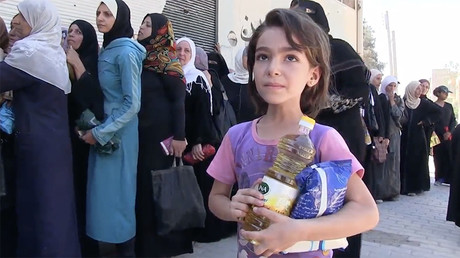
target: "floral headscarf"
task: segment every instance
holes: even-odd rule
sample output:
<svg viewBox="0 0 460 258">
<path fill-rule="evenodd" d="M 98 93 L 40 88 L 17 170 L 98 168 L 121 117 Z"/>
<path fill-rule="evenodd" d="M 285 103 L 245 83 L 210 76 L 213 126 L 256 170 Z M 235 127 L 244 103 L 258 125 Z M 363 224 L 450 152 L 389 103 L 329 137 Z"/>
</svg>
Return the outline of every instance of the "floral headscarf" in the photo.
<svg viewBox="0 0 460 258">
<path fill-rule="evenodd" d="M 174 34 L 172 25 L 165 15 L 154 13 L 145 15 L 144 19 L 148 16 L 150 16 L 152 23 L 152 35 L 138 42 L 147 49 L 147 56 L 144 62 L 144 68 L 155 72 L 169 75 L 177 77 L 185 82 L 184 72 L 176 54 L 176 44 L 174 40 Z"/>
</svg>

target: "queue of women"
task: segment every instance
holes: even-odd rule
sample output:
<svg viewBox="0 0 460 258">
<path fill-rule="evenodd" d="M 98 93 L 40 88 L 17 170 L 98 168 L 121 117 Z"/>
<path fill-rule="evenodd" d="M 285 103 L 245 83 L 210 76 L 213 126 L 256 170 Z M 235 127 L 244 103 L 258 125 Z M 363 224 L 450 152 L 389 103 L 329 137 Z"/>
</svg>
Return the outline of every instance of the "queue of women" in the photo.
<svg viewBox="0 0 460 258">
<path fill-rule="evenodd" d="M 58 257 L 101 256 L 98 242 L 112 243 L 119 257 L 166 257 L 193 252 L 192 241 L 216 241 L 236 232 L 236 224 L 222 221 L 208 211 L 205 229 L 193 229 L 161 235 L 157 234 L 153 206 L 151 172 L 171 167 L 174 157 L 181 157 L 184 152 L 191 152 L 194 158 L 203 161 L 195 164 L 195 172 L 206 203 L 213 181 L 205 172 L 212 158 L 204 159 L 203 146 L 210 143 L 217 148 L 220 140 L 213 136 L 212 114 L 218 110 L 212 94 L 212 82 L 221 83 L 217 72 L 212 79 L 207 71 L 208 60 L 206 54 L 200 58 L 205 65 L 202 72 L 195 67 L 196 46 L 190 38 L 182 38 L 176 42 L 171 22 L 162 14 L 147 14 L 139 28 L 138 39 L 134 41 L 129 8 L 122 0 L 101 1 L 96 11 L 97 30 L 105 35 L 100 49 L 94 28 L 88 21 L 76 20 L 68 28 L 67 49 L 61 48 L 61 27 L 57 9 L 47 0 L 25 0 L 18 5 L 19 13 L 12 19 L 10 31 L 2 23 L 2 61 L 0 67 L 0 91 L 14 94 L 14 101 L 2 92 L 2 101 L 13 107 L 14 130 L 8 134 L 2 131 L 2 171 L 6 172 L 2 179 L 6 186 L 2 199 L 2 256 L 49 256 Z M 164 152 L 159 142 L 172 137 L 168 156 Z M 236 83 L 247 84 L 247 72 L 245 68 Z M 247 120 L 256 117 L 242 110 Z M 237 102 L 241 91 L 230 99 Z"/>
<path fill-rule="evenodd" d="M 1 57 L 5 59 L 0 64 L 0 87 L 2 106 L 12 109 L 10 124 L 14 123 L 13 133 L 1 132 L 2 171 L 1 206 L 1 257 L 18 256 L 59 257 L 100 257 L 99 243 L 112 244 L 119 257 L 169 257 L 193 252 L 193 241 L 212 242 L 236 233 L 236 219 L 227 211 L 247 190 L 234 188 L 235 178 L 219 181 L 220 170 L 216 168 L 232 150 L 228 136 L 223 139 L 216 134 L 213 118 L 219 111 L 223 88 L 242 128 L 249 124 L 251 134 L 276 132 L 268 120 L 282 114 L 274 111 L 289 103 L 278 104 L 255 85 L 262 77 L 260 62 L 268 60 L 268 54 L 255 56 L 259 39 L 275 58 L 279 49 L 272 49 L 265 36 L 283 27 L 280 20 L 299 23 L 295 38 L 301 38 L 300 28 L 309 29 L 312 42 L 301 43 L 307 49 L 316 44 L 315 51 L 291 50 L 308 56 L 313 53 L 321 60 L 305 87 L 321 86 L 321 97 L 310 101 L 316 115 L 323 103 L 314 103 L 328 95 L 329 67 L 324 61 L 329 57 L 328 25 L 315 24 L 305 13 L 281 9 L 270 12 L 257 38 L 251 40 L 250 49 L 242 48 L 236 56 L 235 71 L 229 71 L 221 55 L 215 52 L 207 54 L 189 38 L 175 39 L 172 24 L 163 14 L 146 14 L 134 41 L 129 8 L 122 0 L 102 0 L 96 11 L 97 30 L 103 34 L 102 48 L 98 43 L 94 27 L 88 21 L 76 20 L 69 25 L 66 50 L 61 45 L 61 26 L 57 9 L 47 0 L 24 0 L 18 6 L 19 13 L 13 18 L 9 33 L 4 22 L 0 23 Z M 420 82 L 412 82 L 407 86 L 404 99 L 395 94 L 398 82 L 394 76 L 387 76 L 380 85 L 380 96 L 375 89 L 369 91 L 365 76 L 360 67 L 356 72 L 363 78 L 360 90 L 374 111 L 379 129 L 367 128 L 373 141 L 386 145 L 385 161 L 375 162 L 375 158 L 364 158 L 364 149 L 352 145 L 364 146 L 364 128 L 370 125 L 357 116 L 356 126 L 362 133 L 352 132 L 348 138 L 345 128 L 331 121 L 336 112 L 321 112 L 317 120 L 338 129 L 332 136 L 341 143 L 343 157 L 352 157 L 356 170 L 346 199 L 355 206 L 329 218 L 328 226 L 334 227 L 345 218 L 363 222 L 351 224 L 338 232 L 326 235 L 315 235 L 318 239 L 343 237 L 358 234 L 375 226 L 378 219 L 377 209 L 372 199 L 395 200 L 399 194 L 416 195 L 430 189 L 427 161 L 429 150 L 428 134 L 431 127 L 442 141 L 435 151 L 437 178 L 443 183 L 456 181 L 444 156 L 459 155 L 451 150 L 458 140 L 458 126 L 455 135 L 452 108 L 445 100 L 449 91 L 443 86 L 435 90 L 438 101 L 434 103 L 421 97 L 422 87 Z M 152 195 L 151 171 L 170 168 L 176 156 L 181 157 L 188 152 L 197 162 L 193 166 L 205 203 L 207 214 L 204 228 L 170 232 L 165 235 L 158 234 Z M 357 63 L 361 62 L 359 56 L 332 51 L 333 62 L 344 63 L 351 58 Z M 204 151 L 206 145 L 223 148 L 215 162 Z M 364 166 L 371 176 L 367 178 L 368 191 L 359 179 L 364 171 L 359 162 L 372 164 Z M 356 103 L 340 111 L 342 115 L 360 114 Z M 294 111 L 283 118 L 312 112 L 295 107 Z M 255 247 L 257 254 L 273 254 L 279 247 L 261 250 Z M 381 78 L 381 74 L 372 74 L 371 83 L 378 88 Z M 348 50 L 344 43 L 330 37 L 331 44 Z M 171 143 L 166 154 L 160 143 L 169 138 Z M 333 70 L 337 78 L 357 78 Z M 460 221 L 453 205 L 450 220 Z M 317 146 L 319 152 L 323 148 L 325 157 L 331 153 L 326 147 Z M 247 207 L 248 201 L 238 203 L 239 207 Z M 252 105 L 251 99 L 257 99 L 259 107 Z M 331 257 L 333 252 L 323 253 L 321 257 Z M 284 38 L 282 44 L 295 42 Z M 305 55 L 294 58 L 303 62 Z M 259 118 L 261 109 L 266 115 Z M 360 238 L 356 249 L 359 255 Z M 254 75 L 247 71 L 260 71 Z M 275 215 L 265 214 L 278 220 Z M 275 69 L 274 74 L 283 73 Z"/>
</svg>

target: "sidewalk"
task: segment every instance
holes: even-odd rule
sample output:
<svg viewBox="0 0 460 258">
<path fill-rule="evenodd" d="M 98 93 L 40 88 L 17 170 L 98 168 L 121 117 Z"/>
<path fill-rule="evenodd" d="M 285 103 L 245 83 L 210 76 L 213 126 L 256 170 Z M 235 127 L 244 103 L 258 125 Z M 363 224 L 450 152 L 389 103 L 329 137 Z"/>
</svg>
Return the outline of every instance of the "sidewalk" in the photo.
<svg viewBox="0 0 460 258">
<path fill-rule="evenodd" d="M 405 196 L 401 196 L 399 201 L 391 202 L 384 202 L 378 205 L 380 213 L 380 221 L 377 227 L 370 231 L 363 234 L 361 258 L 403 258 L 407 257 L 426 258 L 453 258 L 460 257 L 460 228 L 453 223 L 445 221 L 446 216 L 449 191 L 449 187 L 443 186 L 434 186 L 432 183 L 431 190 L 423 195 L 413 197 Z M 232 258 L 236 257 L 237 250 L 236 243 L 236 236 L 213 243 L 195 243 L 194 248 L 194 254 L 190 254 L 178 256 L 177 258 Z"/>
</svg>

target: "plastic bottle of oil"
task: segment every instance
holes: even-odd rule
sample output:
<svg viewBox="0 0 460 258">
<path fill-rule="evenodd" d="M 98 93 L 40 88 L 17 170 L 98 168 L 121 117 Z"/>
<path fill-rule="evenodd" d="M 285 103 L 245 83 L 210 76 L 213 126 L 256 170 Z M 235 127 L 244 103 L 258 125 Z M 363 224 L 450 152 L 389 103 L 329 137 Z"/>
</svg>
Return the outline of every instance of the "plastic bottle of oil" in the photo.
<svg viewBox="0 0 460 258">
<path fill-rule="evenodd" d="M 313 161 L 315 154 L 315 148 L 309 136 L 310 131 L 314 128 L 315 121 L 307 116 L 303 116 L 299 123 L 299 134 L 295 135 L 287 135 L 281 138 L 278 144 L 278 154 L 272 167 L 270 167 L 263 178 L 262 182 L 257 189 L 264 195 L 264 206 L 269 209 L 285 215 L 289 217 L 290 212 L 298 193 L 298 188 L 295 181 L 295 177 L 299 173 L 309 164 Z M 258 231 L 267 228 L 270 223 L 267 218 L 256 215 L 251 209 L 244 218 L 243 229 L 250 231 Z"/>
</svg>

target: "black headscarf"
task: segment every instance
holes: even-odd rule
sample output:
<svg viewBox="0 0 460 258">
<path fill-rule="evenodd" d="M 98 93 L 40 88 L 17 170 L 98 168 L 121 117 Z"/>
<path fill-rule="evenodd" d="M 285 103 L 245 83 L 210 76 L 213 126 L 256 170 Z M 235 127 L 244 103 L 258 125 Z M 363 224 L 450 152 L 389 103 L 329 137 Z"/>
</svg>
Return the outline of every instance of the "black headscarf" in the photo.
<svg viewBox="0 0 460 258">
<path fill-rule="evenodd" d="M 89 23 L 83 20 L 76 20 L 69 25 L 69 29 L 73 24 L 77 25 L 82 33 L 83 38 L 82 42 L 80 46 L 76 51 L 78 53 L 81 60 L 86 69 L 93 75 L 97 76 L 97 64 L 99 47 L 96 32 L 93 26 Z"/>
<path fill-rule="evenodd" d="M 110 31 L 104 34 L 104 38 L 103 45 L 104 48 L 108 46 L 112 41 L 116 39 L 125 37 L 129 38 L 133 37 L 133 30 L 131 25 L 130 16 L 130 9 L 124 1 L 120 0 L 116 0 L 118 8 L 114 25 Z M 105 3 L 102 0 L 101 3 Z"/>
<path fill-rule="evenodd" d="M 353 99 L 362 97 L 365 101 L 365 99 L 368 94 L 368 80 L 369 72 L 360 56 L 353 48 L 350 44 L 343 40 L 334 38 L 330 35 L 329 35 L 331 50 L 331 71 L 333 76 L 332 85 L 329 92 L 333 94 L 338 93 L 344 97 Z M 314 21 L 328 33 L 330 32 L 328 21 L 323 8 L 320 4 L 313 1 L 305 0 L 299 0 L 299 6 L 295 8 L 306 12 Z"/>
<path fill-rule="evenodd" d="M 229 70 L 224 58 L 220 53 L 216 52 L 211 52 L 209 53 L 208 54 L 208 64 L 209 70 L 213 70 L 216 71 L 219 76 L 219 78 L 223 78 L 227 76 L 229 74 Z"/>
<path fill-rule="evenodd" d="M 320 25 L 326 33 L 330 33 L 330 30 L 327 18 L 325 14 L 324 10 L 321 5 L 313 1 L 305 0 L 301 0 L 297 1 L 299 2 L 297 9 L 304 11 L 314 20 L 316 24 Z"/>
</svg>

